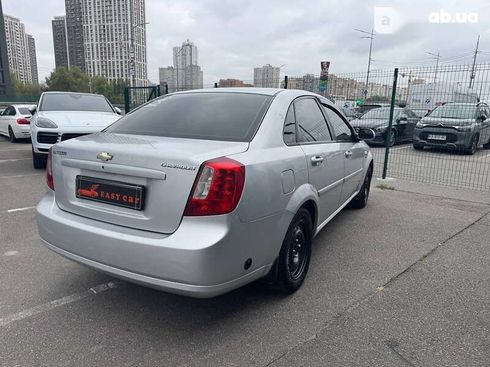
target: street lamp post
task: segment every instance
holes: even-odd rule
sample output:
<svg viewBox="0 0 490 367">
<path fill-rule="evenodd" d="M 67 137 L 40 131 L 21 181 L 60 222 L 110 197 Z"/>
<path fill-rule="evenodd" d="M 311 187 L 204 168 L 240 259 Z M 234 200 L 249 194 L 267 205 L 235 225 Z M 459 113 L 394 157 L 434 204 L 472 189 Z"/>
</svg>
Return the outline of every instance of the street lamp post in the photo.
<svg viewBox="0 0 490 367">
<path fill-rule="evenodd" d="M 373 40 L 375 35 L 373 29 L 369 32 L 363 30 L 357 29 L 353 29 L 356 31 L 368 35 L 360 38 L 366 39 L 370 39 L 369 55 L 368 59 L 367 72 L 366 78 L 365 89 L 363 93 L 364 94 L 364 98 L 367 98 L 370 70 L 370 66 L 372 58 L 371 59 Z"/>
<path fill-rule="evenodd" d="M 437 53 L 437 54 L 429 52 L 425 52 L 428 54 L 432 56 L 436 59 L 436 65 L 435 69 L 434 78 L 433 82 L 435 83 L 436 81 L 438 70 L 439 61 L 440 57 L 440 52 Z"/>
<path fill-rule="evenodd" d="M 135 59 L 135 29 L 140 26 L 149 24 L 149 22 L 141 22 L 131 27 L 131 35 L 130 56 L 130 73 L 131 77 L 130 84 L 133 88 L 135 86 L 136 82 L 135 74 L 136 70 Z"/>
</svg>

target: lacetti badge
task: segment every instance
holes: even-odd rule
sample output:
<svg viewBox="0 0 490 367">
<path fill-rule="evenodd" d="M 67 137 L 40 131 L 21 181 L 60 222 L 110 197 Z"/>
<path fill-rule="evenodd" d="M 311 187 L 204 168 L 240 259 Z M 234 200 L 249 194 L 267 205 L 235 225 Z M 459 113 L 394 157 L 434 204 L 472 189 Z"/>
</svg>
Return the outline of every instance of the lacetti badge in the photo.
<svg viewBox="0 0 490 367">
<path fill-rule="evenodd" d="M 106 152 L 102 152 L 97 155 L 97 159 L 99 159 L 106 162 L 112 160 L 114 156 Z"/>
<path fill-rule="evenodd" d="M 169 162 L 165 162 L 161 163 L 161 166 L 165 168 L 173 168 L 177 169 L 193 171 L 197 169 L 197 167 L 178 164 L 168 163 Z"/>
</svg>

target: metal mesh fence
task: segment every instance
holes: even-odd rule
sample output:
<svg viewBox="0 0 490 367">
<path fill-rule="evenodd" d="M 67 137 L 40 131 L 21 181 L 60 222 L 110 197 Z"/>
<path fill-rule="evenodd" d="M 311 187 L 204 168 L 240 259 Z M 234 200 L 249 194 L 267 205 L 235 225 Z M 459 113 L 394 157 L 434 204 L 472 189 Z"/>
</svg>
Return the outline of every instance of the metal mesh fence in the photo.
<svg viewBox="0 0 490 367">
<path fill-rule="evenodd" d="M 490 109 L 486 103 L 490 100 L 490 64 L 472 65 L 441 65 L 437 67 L 409 67 L 392 70 L 371 70 L 368 76 L 365 72 L 355 73 L 329 74 L 326 90 L 318 75 L 306 74 L 299 76 L 289 76 L 263 81 L 256 87 L 268 87 L 306 90 L 326 96 L 340 109 L 355 128 L 371 128 L 377 136 L 370 143 L 375 161 L 375 176 L 386 176 L 427 183 L 490 191 L 490 149 L 490 116 Z M 226 79 L 213 83 L 204 84 L 202 88 L 253 87 L 253 80 Z M 196 84 L 161 86 L 161 93 L 195 89 Z M 138 98 L 145 102 L 149 97 L 146 92 L 136 91 Z"/>
<path fill-rule="evenodd" d="M 435 184 L 482 190 L 490 190 L 490 150 L 485 150 L 490 148 L 490 110 L 487 104 L 490 99 L 490 64 L 478 64 L 476 65 L 444 65 L 437 67 L 406 67 L 398 70 L 395 90 L 393 86 L 395 74 L 393 70 L 384 71 L 376 70 L 370 73 L 369 77 L 364 73 L 329 75 L 327 91 L 319 92 L 319 78 L 315 76 L 312 91 L 326 95 L 339 107 L 344 109 L 352 125 L 358 128 L 373 128 L 377 137 L 370 143 L 375 160 L 377 176 L 382 176 L 385 167 L 387 176 Z M 289 78 L 290 86 L 305 87 L 309 84 L 301 81 L 312 79 L 308 78 Z M 389 110 L 393 108 L 393 117 L 390 125 Z"/>
<path fill-rule="evenodd" d="M 490 150 L 485 150 L 490 148 L 490 110 L 487 104 L 490 98 L 490 81 L 489 76 L 490 64 L 480 64 L 476 65 L 445 65 L 437 67 L 422 67 L 404 68 L 399 70 L 397 94 L 406 93 L 406 106 L 422 117 L 413 127 L 409 125 L 411 133 L 411 143 L 393 146 L 389 152 L 388 175 L 416 181 L 473 189 L 490 190 Z M 394 126 L 396 129 L 398 121 L 394 120 Z"/>
</svg>

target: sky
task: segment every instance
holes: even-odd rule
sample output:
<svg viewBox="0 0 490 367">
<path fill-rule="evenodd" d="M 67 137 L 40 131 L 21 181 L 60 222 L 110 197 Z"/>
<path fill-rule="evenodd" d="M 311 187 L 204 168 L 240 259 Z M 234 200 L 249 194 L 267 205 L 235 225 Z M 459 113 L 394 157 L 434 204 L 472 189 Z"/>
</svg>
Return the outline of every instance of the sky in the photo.
<svg viewBox="0 0 490 367">
<path fill-rule="evenodd" d="M 204 73 L 204 84 L 211 84 L 222 78 L 235 78 L 250 82 L 253 78 L 253 68 L 267 64 L 281 66 L 281 75 L 300 76 L 309 73 L 319 74 L 321 60 L 331 61 L 330 73 L 362 72 L 367 69 L 369 42 L 357 29 L 369 31 L 374 27 L 376 33 L 373 44 L 372 69 L 391 69 L 396 66 L 433 65 L 436 61 L 427 52 L 441 55 L 441 63 L 471 64 L 478 34 L 481 35 L 478 60 L 490 62 L 490 0 L 463 1 L 411 0 L 384 1 L 276 0 L 146 0 L 148 76 L 152 82 L 158 82 L 158 67 L 172 65 L 172 48 L 189 39 L 198 47 L 200 65 Z M 33 35 L 36 41 L 38 66 L 41 82 L 54 68 L 54 55 L 51 22 L 54 16 L 65 15 L 64 0 L 2 0 L 4 13 L 18 17 L 25 24 L 27 32 Z"/>
</svg>

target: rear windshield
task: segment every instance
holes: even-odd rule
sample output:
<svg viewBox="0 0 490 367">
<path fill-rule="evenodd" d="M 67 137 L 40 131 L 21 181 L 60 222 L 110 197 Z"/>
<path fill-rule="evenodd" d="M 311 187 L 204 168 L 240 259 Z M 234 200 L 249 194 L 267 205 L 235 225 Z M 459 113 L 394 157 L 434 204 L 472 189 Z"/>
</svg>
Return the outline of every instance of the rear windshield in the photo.
<svg viewBox="0 0 490 367">
<path fill-rule="evenodd" d="M 30 116 L 31 114 L 29 110 L 27 109 L 29 108 L 22 107 L 18 107 L 18 109 L 20 113 L 20 114 Z"/>
<path fill-rule="evenodd" d="M 63 94 L 46 94 L 43 96 L 39 111 L 85 111 L 108 112 L 114 112 L 112 108 L 104 96 L 100 95 L 80 94 Z"/>
<path fill-rule="evenodd" d="M 210 140 L 233 141 L 250 141 L 264 115 L 272 97 L 258 94 L 234 93 L 208 92 L 170 95 L 154 100 L 122 118 L 105 130 L 106 132 L 126 134 L 159 136 Z"/>
<path fill-rule="evenodd" d="M 362 115 L 361 119 L 381 119 L 385 120 L 389 119 L 390 111 L 390 107 L 385 107 L 387 108 L 375 108 L 370 110 L 363 115 Z M 395 115 L 398 111 L 398 109 L 394 109 L 394 110 Z"/>
<path fill-rule="evenodd" d="M 457 105 L 448 104 L 437 107 L 431 114 L 431 117 L 445 118 L 464 119 L 471 119 L 475 118 L 477 110 L 476 106 L 472 105 Z"/>
</svg>

